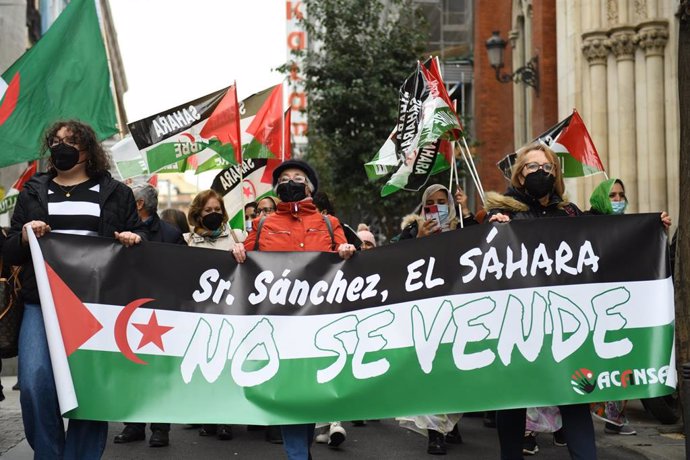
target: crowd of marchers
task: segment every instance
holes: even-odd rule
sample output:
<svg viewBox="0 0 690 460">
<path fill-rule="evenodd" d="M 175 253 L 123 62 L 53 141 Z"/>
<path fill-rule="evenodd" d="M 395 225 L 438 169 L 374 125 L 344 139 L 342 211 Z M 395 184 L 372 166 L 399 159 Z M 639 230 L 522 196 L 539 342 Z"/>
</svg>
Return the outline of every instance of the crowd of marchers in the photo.
<svg viewBox="0 0 690 460">
<path fill-rule="evenodd" d="M 345 261 L 358 251 L 375 250 L 381 240 L 363 223 L 355 230 L 338 220 L 328 195 L 319 189 L 318 173 L 304 160 L 286 160 L 272 171 L 273 194 L 244 205 L 245 228 L 231 228 L 223 197 L 213 190 L 202 191 L 193 198 L 187 214 L 175 209 L 158 210 L 158 190 L 148 183 L 130 186 L 111 178 L 109 157 L 89 125 L 73 120 L 54 123 L 45 134 L 44 147 L 49 156 L 47 172 L 39 173 L 26 183 L 18 198 L 7 234 L 1 240 L 4 265 L 20 267 L 21 295 L 24 311 L 19 337 L 18 380 L 25 435 L 37 458 L 56 459 L 101 458 L 107 444 L 108 422 L 71 419 L 66 432 L 60 414 L 40 302 L 28 242 L 27 228 L 40 238 L 49 232 L 116 238 L 123 246 L 134 246 L 145 240 L 228 251 L 237 263 L 245 263 L 248 251 L 320 251 L 337 253 Z M 590 196 L 590 209 L 584 212 L 567 200 L 559 160 L 551 149 L 537 142 L 519 150 L 506 193 L 487 193 L 485 208 L 473 214 L 468 205 L 468 197 L 460 187 L 453 190 L 436 183 L 424 189 L 416 210 L 402 219 L 400 232 L 390 243 L 405 239 L 426 238 L 445 232 L 456 232 L 461 239 L 463 227 L 493 222 L 506 223 L 512 220 L 551 217 L 576 218 L 584 214 L 607 215 L 625 213 L 628 202 L 623 181 L 616 178 L 602 181 Z M 605 432 L 612 435 L 635 435 L 625 416 L 626 401 L 606 401 L 600 403 L 500 410 L 484 414 L 484 425 L 497 428 L 502 460 L 520 459 L 538 452 L 536 433 L 552 433 L 552 442 L 568 450 L 571 458 L 593 459 L 597 457 L 592 416 L 606 420 Z M 307 424 L 261 427 L 249 425 L 248 430 L 265 430 L 267 442 L 283 444 L 286 455 L 290 460 L 310 460 L 313 441 L 337 447 L 346 441 L 346 429 L 339 420 L 326 424 Z M 428 454 L 445 455 L 447 443 L 462 443 L 460 413 L 399 417 L 400 425 L 424 435 Z M 146 440 L 146 424 L 124 422 L 123 429 L 113 440 L 116 444 Z M 231 441 L 236 426 L 203 424 L 197 427 L 200 435 Z M 150 423 L 150 447 L 169 446 L 170 424 Z M 672 221 L 665 211 L 660 213 L 660 224 L 668 230 Z M 364 426 L 366 421 L 351 421 L 356 425 Z"/>
</svg>

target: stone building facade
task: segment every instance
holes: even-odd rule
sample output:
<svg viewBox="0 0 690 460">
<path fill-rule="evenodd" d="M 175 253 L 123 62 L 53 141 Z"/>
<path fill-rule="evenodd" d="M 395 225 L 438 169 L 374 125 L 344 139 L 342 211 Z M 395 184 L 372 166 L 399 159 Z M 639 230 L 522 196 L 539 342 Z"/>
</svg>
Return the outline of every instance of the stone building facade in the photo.
<svg viewBox="0 0 690 460">
<path fill-rule="evenodd" d="M 678 178 L 679 144 L 677 49 L 678 20 L 674 15 L 678 7 L 678 0 L 592 0 L 575 2 L 557 0 L 559 100 L 559 115 L 563 116 L 577 106 L 589 129 L 609 176 L 621 178 L 625 182 L 630 212 L 649 212 L 667 210 L 678 219 L 679 183 Z M 596 176 L 571 182 L 569 188 L 573 197 L 582 203 L 601 179 Z"/>
<path fill-rule="evenodd" d="M 677 44 L 678 20 L 674 15 L 678 7 L 678 0 L 483 0 L 476 3 L 475 26 L 476 121 L 480 172 L 486 189 L 502 190 L 506 184 L 494 164 L 508 152 L 530 140 L 544 130 L 577 109 L 588 127 L 609 176 L 621 178 L 626 185 L 630 212 L 649 212 L 668 210 L 677 220 L 678 196 L 679 121 L 677 87 Z M 501 84 L 496 79 L 482 47 L 493 29 L 510 39 L 505 56 L 505 73 L 517 69 L 536 55 L 539 59 L 540 88 L 538 92 L 522 84 Z M 605 177 L 601 175 L 566 180 L 569 197 L 584 209 L 589 207 L 588 198 L 592 190 Z"/>
</svg>

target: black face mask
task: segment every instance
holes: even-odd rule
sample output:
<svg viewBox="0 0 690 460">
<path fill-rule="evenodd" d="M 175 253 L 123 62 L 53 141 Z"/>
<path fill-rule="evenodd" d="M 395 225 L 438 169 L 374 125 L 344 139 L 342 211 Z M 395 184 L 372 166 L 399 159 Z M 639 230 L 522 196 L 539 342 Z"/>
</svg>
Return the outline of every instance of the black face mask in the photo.
<svg viewBox="0 0 690 460">
<path fill-rule="evenodd" d="M 80 152 L 77 148 L 60 142 L 57 146 L 50 148 L 51 156 L 51 162 L 56 169 L 60 171 L 68 171 L 78 164 Z"/>
<path fill-rule="evenodd" d="M 303 200 L 307 197 L 306 192 L 307 184 L 303 183 L 298 183 L 291 180 L 286 183 L 282 183 L 277 186 L 276 191 L 281 201 L 286 202 L 295 202 Z"/>
<path fill-rule="evenodd" d="M 206 215 L 201 218 L 201 224 L 207 229 L 213 231 L 217 230 L 223 223 L 223 213 L 213 212 Z"/>
<path fill-rule="evenodd" d="M 525 176 L 524 186 L 527 193 L 532 197 L 536 199 L 539 199 L 552 192 L 555 182 L 555 176 L 540 169 Z"/>
</svg>

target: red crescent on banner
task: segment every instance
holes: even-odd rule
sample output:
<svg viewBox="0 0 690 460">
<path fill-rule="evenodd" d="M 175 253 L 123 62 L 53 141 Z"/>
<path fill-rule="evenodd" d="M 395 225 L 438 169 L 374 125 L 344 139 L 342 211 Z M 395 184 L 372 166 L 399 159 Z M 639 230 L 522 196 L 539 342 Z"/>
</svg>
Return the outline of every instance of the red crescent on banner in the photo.
<svg viewBox="0 0 690 460">
<path fill-rule="evenodd" d="M 181 138 L 183 136 L 188 138 L 190 143 L 194 143 L 195 141 L 195 137 L 190 134 L 185 132 L 180 134 Z"/>
<path fill-rule="evenodd" d="M 138 364 L 146 365 L 147 363 L 134 354 L 127 340 L 127 332 L 126 330 L 132 315 L 137 308 L 146 303 L 153 301 L 155 299 L 147 298 L 135 300 L 126 305 L 117 317 L 114 329 L 114 334 L 116 343 L 121 353 L 129 360 Z"/>
<path fill-rule="evenodd" d="M 20 74 L 16 72 L 4 94 L 4 99 L 2 104 L 0 107 L 0 127 L 10 116 L 16 107 L 19 95 L 20 85 Z"/>
</svg>

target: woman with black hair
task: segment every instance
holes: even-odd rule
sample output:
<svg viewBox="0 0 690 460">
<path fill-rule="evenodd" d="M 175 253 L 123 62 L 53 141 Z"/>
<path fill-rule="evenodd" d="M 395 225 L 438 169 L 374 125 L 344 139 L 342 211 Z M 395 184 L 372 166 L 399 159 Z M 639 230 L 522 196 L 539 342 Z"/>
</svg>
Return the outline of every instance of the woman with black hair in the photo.
<svg viewBox="0 0 690 460">
<path fill-rule="evenodd" d="M 130 188 L 112 178 L 109 172 L 109 157 L 100 145 L 92 128 L 82 122 L 71 120 L 57 122 L 48 129 L 44 143 L 45 150 L 50 152 L 48 172 L 37 174 L 27 182 L 18 197 L 11 223 L 11 228 L 3 249 L 4 264 L 22 266 L 20 294 L 25 305 L 19 340 L 19 373 L 21 377 L 21 389 L 20 400 L 26 437 L 34 452 L 35 458 L 100 458 L 105 448 L 108 426 L 106 422 L 71 419 L 65 434 L 56 392 L 40 302 L 28 242 L 27 229 L 31 229 L 38 239 L 50 231 L 64 233 L 115 238 L 126 247 L 138 244 L 145 233 L 137 213 L 134 197 Z"/>
</svg>

